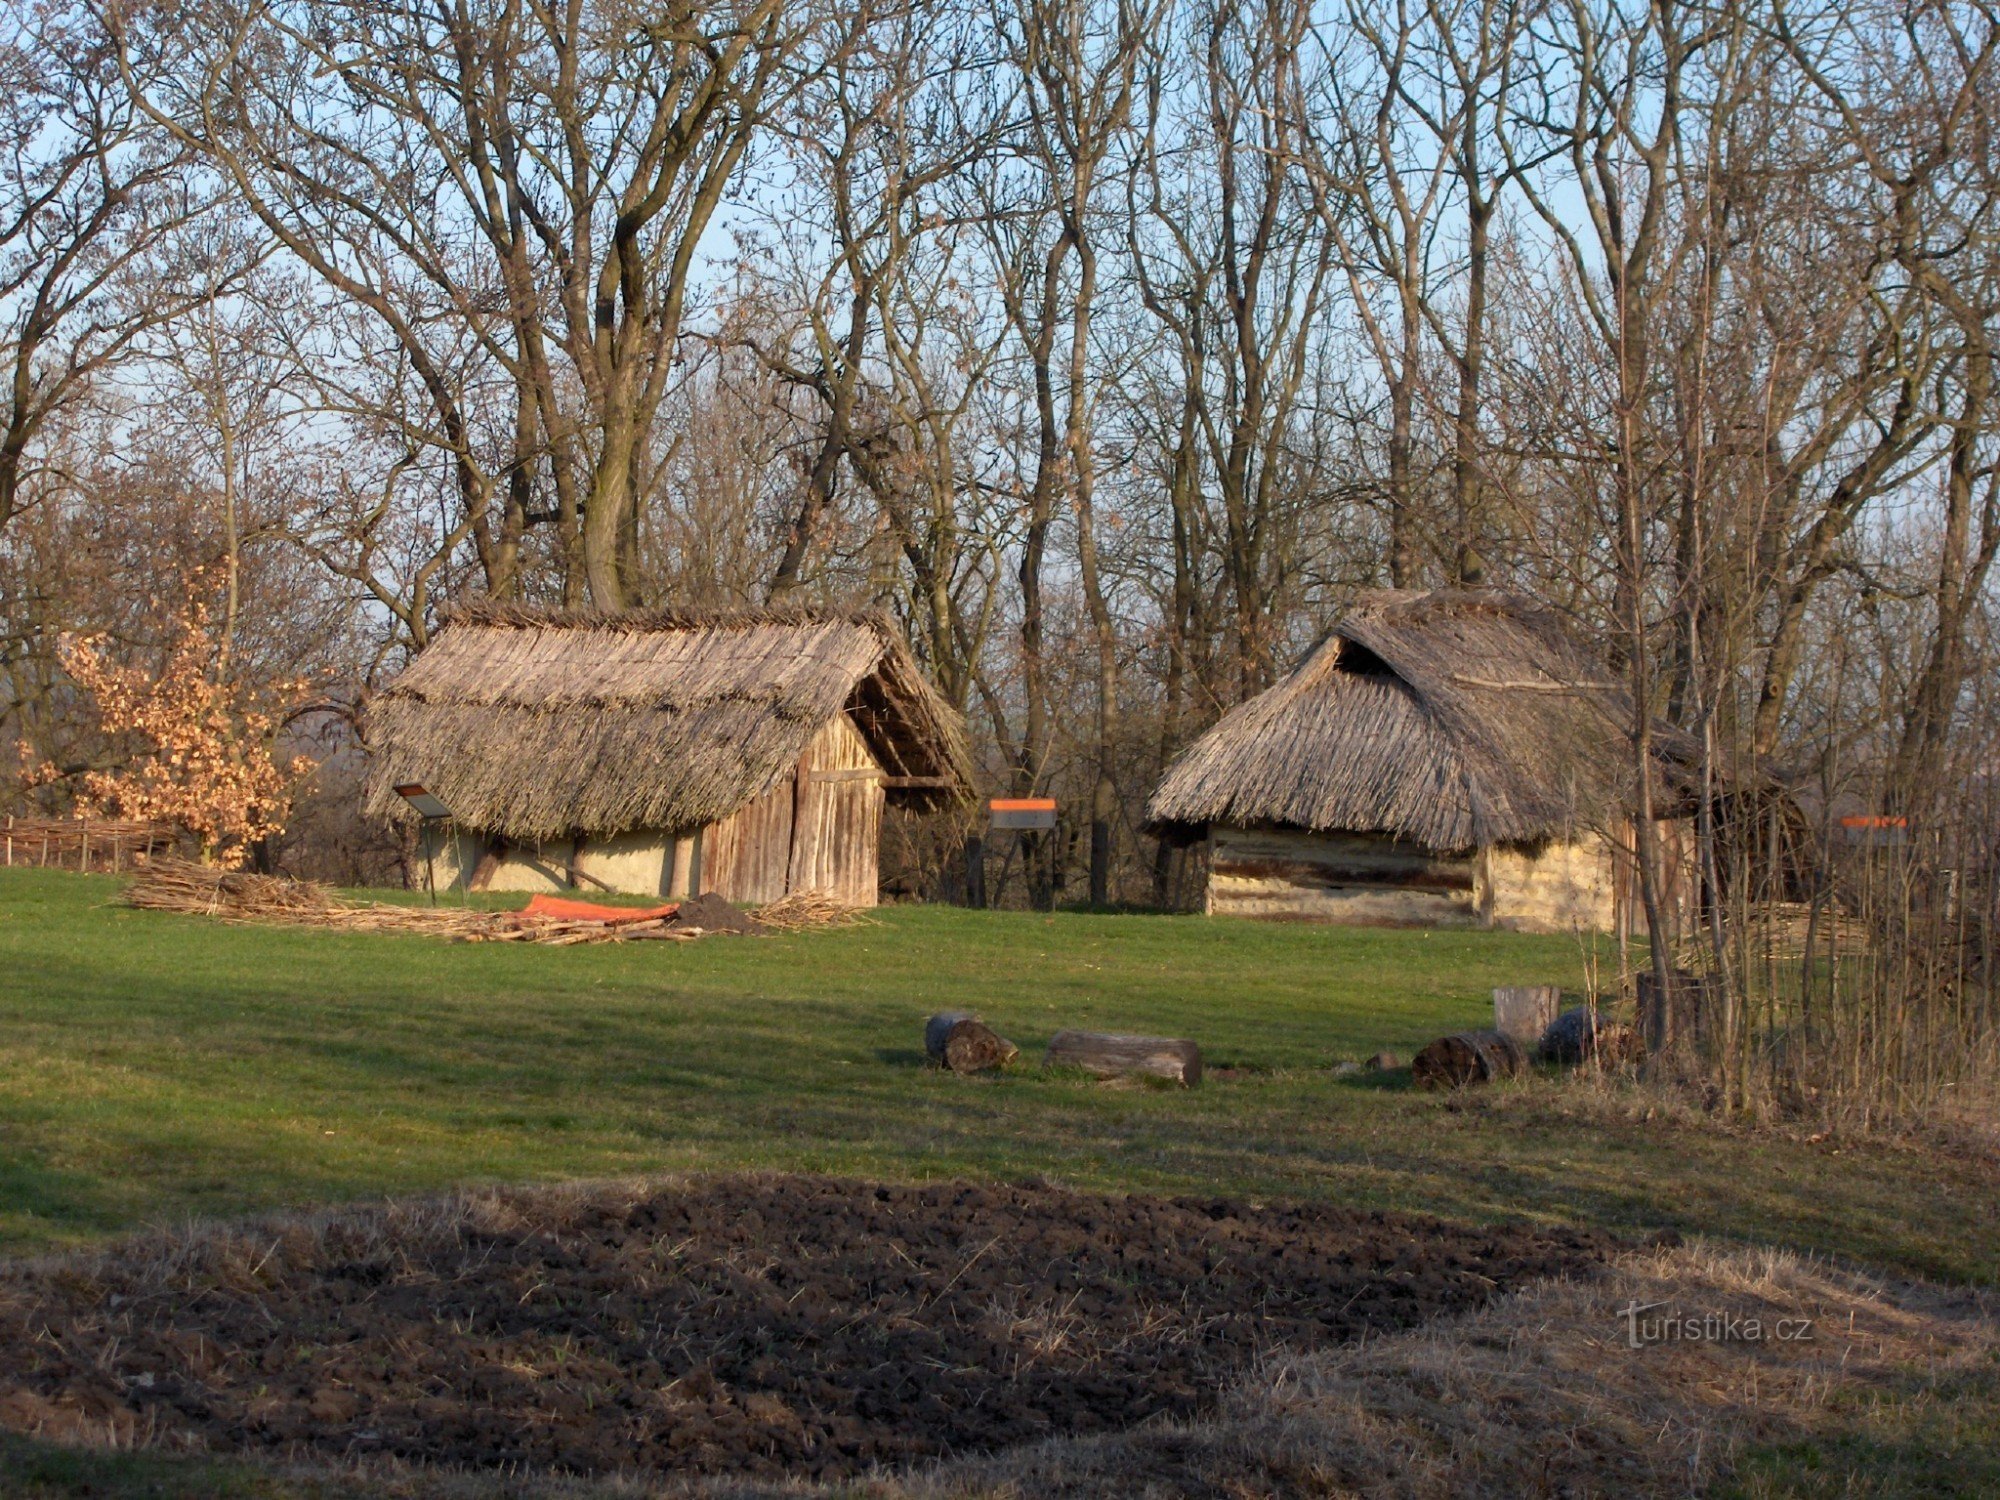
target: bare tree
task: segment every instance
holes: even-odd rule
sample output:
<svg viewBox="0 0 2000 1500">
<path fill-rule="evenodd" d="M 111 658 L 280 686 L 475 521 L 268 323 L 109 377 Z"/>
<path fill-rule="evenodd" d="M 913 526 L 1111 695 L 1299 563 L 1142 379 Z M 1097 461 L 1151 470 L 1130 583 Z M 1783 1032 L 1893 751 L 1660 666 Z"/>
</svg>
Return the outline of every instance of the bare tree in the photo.
<svg viewBox="0 0 2000 1500">
<path fill-rule="evenodd" d="M 771 0 L 653 14 L 518 0 L 441 0 L 393 9 L 345 0 L 259 0 L 205 10 L 176 41 L 190 60 L 156 83 L 141 73 L 147 49 L 122 25 L 118 31 L 129 87 L 149 117 L 219 169 L 270 234 L 344 301 L 368 314 L 432 407 L 411 437 L 449 462 L 467 535 L 495 592 L 510 591 L 528 511 L 524 485 L 510 489 L 496 518 L 499 476 L 542 464 L 566 570 L 565 594 L 620 608 L 636 536 L 637 477 L 672 370 L 699 246 L 769 112 L 792 88 L 817 16 Z M 484 442 L 471 362 L 491 367 L 513 386 L 511 442 Z"/>
<path fill-rule="evenodd" d="M 0 381 L 0 531 L 26 501 L 24 487 L 35 477 L 35 446 L 55 414 L 87 393 L 94 379 L 118 364 L 149 334 L 196 306 L 216 284 L 212 275 L 189 277 L 191 251 L 179 237 L 214 205 L 214 195 L 179 149 L 135 109 L 118 77 L 105 35 L 88 16 L 66 7 L 10 6 L 0 21 Z"/>
</svg>

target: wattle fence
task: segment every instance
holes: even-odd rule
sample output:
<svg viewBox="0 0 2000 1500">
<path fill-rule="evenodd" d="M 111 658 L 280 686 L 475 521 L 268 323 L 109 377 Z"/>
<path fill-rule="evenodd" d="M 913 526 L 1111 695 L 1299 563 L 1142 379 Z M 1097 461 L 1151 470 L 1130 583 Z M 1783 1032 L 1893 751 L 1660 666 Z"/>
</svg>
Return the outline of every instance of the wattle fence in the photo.
<svg viewBox="0 0 2000 1500">
<path fill-rule="evenodd" d="M 174 825 L 157 821 L 77 818 L 37 819 L 7 816 L 4 827 L 4 867 L 50 867 L 120 874 L 136 857 L 175 849 L 182 835 Z"/>
</svg>

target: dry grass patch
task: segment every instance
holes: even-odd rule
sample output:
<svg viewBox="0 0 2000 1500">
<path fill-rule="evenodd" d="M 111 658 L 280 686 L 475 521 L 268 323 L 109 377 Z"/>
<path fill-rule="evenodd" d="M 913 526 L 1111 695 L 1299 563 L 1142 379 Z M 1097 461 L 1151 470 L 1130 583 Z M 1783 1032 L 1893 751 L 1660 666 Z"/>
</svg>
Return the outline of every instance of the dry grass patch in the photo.
<svg viewBox="0 0 2000 1500">
<path fill-rule="evenodd" d="M 877 1500 L 957 1500 L 973 1496 L 1572 1496 L 1680 1496 L 1740 1483 L 1754 1493 L 1981 1493 L 1997 1430 L 1957 1423 L 1958 1451 L 1926 1442 L 1920 1482 L 1901 1490 L 1899 1448 L 1916 1424 L 1933 1430 L 1952 1402 L 1967 1402 L 1984 1425 L 2000 1419 L 2000 1308 L 1989 1294 L 1883 1281 L 1789 1254 L 1698 1245 L 1629 1254 L 1602 1278 L 1550 1282 L 1468 1314 L 1343 1350 L 1275 1364 L 1207 1420 L 1037 1446 L 871 1486 Z M 1767 1338 L 1629 1345 L 1627 1307 L 1756 1322 Z M 1777 1341 L 1779 1321 L 1811 1319 L 1810 1339 Z"/>
</svg>

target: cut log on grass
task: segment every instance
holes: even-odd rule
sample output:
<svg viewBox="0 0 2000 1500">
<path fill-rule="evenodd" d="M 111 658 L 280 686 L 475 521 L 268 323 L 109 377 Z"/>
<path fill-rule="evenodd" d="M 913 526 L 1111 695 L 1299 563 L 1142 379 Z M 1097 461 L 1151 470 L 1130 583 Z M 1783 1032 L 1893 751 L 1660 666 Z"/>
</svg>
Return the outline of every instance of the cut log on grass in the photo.
<svg viewBox="0 0 2000 1500">
<path fill-rule="evenodd" d="M 1047 1067 L 1078 1067 L 1101 1077 L 1132 1076 L 1158 1077 L 1190 1087 L 1198 1086 L 1203 1071 L 1199 1047 L 1191 1040 L 1097 1033 L 1065 1030 L 1051 1038 L 1046 1059 Z"/>
<path fill-rule="evenodd" d="M 1524 1048 L 1534 1049 L 1557 1016 L 1560 1003 L 1560 989 L 1554 986 L 1525 986 L 1521 987 L 1496 987 L 1493 991 L 1495 1021 L 1494 1029 L 1510 1037 Z"/>
<path fill-rule="evenodd" d="M 962 1020 L 952 1028 L 945 1041 L 943 1063 L 948 1070 L 958 1074 L 972 1074 L 1001 1068 L 1012 1062 L 1020 1054 L 1017 1046 L 981 1022 L 974 1020 Z"/>
<path fill-rule="evenodd" d="M 1516 1076 L 1526 1071 L 1528 1064 L 1527 1052 L 1511 1038 L 1496 1031 L 1461 1032 L 1439 1038 L 1419 1051 L 1412 1062 L 1412 1079 L 1420 1088 L 1455 1088 Z"/>
<path fill-rule="evenodd" d="M 1019 1047 L 986 1025 L 973 1012 L 950 1011 L 935 1014 L 926 1021 L 925 1051 L 933 1063 L 955 1073 L 972 1074 L 1004 1067 L 1019 1055 Z"/>
<path fill-rule="evenodd" d="M 944 1063 L 946 1041 L 953 1027 L 962 1022 L 978 1022 L 982 1019 L 975 1012 L 952 1010 L 935 1013 L 926 1020 L 924 1034 L 924 1050 L 931 1061 L 940 1065 Z"/>
</svg>

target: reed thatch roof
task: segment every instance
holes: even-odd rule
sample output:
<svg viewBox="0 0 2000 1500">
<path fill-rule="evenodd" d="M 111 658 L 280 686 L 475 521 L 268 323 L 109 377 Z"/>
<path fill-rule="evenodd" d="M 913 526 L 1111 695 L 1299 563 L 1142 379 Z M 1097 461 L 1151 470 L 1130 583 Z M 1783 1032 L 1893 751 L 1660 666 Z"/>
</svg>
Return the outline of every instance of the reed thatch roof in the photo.
<svg viewBox="0 0 2000 1500">
<path fill-rule="evenodd" d="M 1535 840 L 1607 827 L 1628 802 L 1630 697 L 1547 610 L 1522 597 L 1496 593 L 1383 591 L 1368 595 L 1282 680 L 1227 715 L 1174 761 L 1148 805 L 1148 825 L 1158 833 L 1188 837 L 1214 824 L 1387 834 L 1440 852 Z"/>
<path fill-rule="evenodd" d="M 461 824 L 523 841 L 702 826 L 729 814 L 792 774 L 803 749 L 836 715 L 847 711 L 890 777 L 931 783 L 889 788 L 892 803 L 933 807 L 970 794 L 970 760 L 959 715 L 931 687 L 892 622 L 882 613 L 786 609 L 738 612 L 562 613 L 482 602 L 460 608 L 367 711 L 366 730 L 374 757 L 367 796 L 371 812 L 401 814 L 394 786 L 419 781 L 440 797 Z"/>
</svg>

